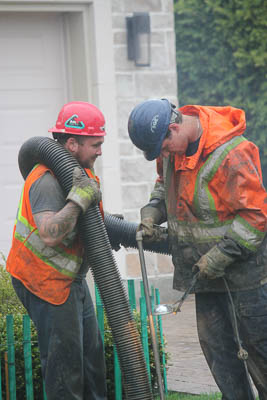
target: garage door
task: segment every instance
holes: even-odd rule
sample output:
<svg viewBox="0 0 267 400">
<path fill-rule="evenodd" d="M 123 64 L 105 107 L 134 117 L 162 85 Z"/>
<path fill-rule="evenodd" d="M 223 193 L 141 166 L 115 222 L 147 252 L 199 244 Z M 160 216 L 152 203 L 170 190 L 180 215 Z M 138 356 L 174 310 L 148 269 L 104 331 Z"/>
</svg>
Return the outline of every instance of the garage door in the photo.
<svg viewBox="0 0 267 400">
<path fill-rule="evenodd" d="M 0 20 L 0 146 L 1 151 L 0 164 L 1 168 L 0 181 L 1 188 L 0 205 L 1 214 L 0 233 L 0 251 L 7 255 L 11 244 L 12 230 L 16 214 L 17 206 L 23 182 L 18 169 L 17 158 L 19 148 L 24 141 L 33 136 L 49 136 L 47 129 L 54 124 L 59 109 L 68 99 L 66 80 L 65 47 L 63 29 L 63 15 L 59 13 L 0 13 Z"/>
</svg>

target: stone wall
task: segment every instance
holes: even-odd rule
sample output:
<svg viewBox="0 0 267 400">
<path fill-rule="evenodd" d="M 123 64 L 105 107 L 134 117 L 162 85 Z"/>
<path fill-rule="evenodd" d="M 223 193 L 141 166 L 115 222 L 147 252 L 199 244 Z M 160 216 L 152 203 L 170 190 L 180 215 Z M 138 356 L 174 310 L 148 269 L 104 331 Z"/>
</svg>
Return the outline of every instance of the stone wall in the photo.
<svg viewBox="0 0 267 400">
<path fill-rule="evenodd" d="M 126 220 L 139 222 L 139 209 L 148 202 L 150 193 L 153 187 L 156 176 L 155 162 L 149 162 L 144 159 L 142 152 L 133 146 L 128 137 L 127 126 L 128 116 L 135 105 L 144 100 L 151 98 L 159 98 L 166 97 L 177 105 L 177 88 L 175 39 L 173 5 L 173 0 L 112 0 L 112 23 L 114 48 L 117 100 L 117 109 L 119 136 L 122 201 L 123 212 Z M 149 12 L 151 28 L 151 67 L 136 67 L 133 61 L 127 60 L 126 16 L 132 16 L 132 12 Z M 174 269 L 169 257 L 146 252 L 146 260 L 148 275 L 152 278 L 166 278 L 170 289 L 169 281 Z M 128 278 L 139 278 L 141 274 L 137 251 L 130 250 L 126 251 L 126 273 Z M 165 279 L 160 279 L 162 285 Z"/>
</svg>

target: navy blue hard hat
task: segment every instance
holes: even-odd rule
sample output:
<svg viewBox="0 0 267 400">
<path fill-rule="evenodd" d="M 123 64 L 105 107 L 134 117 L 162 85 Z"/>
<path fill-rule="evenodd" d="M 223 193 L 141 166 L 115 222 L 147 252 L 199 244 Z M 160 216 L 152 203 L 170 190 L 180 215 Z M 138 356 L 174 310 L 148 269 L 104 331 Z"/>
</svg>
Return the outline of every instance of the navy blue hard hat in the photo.
<svg viewBox="0 0 267 400">
<path fill-rule="evenodd" d="M 160 154 L 162 143 L 167 133 L 171 118 L 172 110 L 172 104 L 166 99 L 155 100 L 147 100 L 137 105 L 132 111 L 129 117 L 128 126 L 128 130 L 130 138 L 134 145 L 144 152 L 147 160 L 153 160 L 159 156 Z"/>
</svg>

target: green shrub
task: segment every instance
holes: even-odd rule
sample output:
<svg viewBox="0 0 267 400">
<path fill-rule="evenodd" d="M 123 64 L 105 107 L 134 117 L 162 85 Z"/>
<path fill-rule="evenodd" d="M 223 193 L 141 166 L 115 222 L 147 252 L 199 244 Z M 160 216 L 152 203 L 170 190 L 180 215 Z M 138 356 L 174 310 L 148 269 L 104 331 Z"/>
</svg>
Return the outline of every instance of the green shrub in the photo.
<svg viewBox="0 0 267 400">
<path fill-rule="evenodd" d="M 3 396 L 5 399 L 6 393 L 5 378 L 5 368 L 4 355 L 7 351 L 6 336 L 6 315 L 12 314 L 14 318 L 14 339 L 15 343 L 16 375 L 17 400 L 22 400 L 26 399 L 24 378 L 25 374 L 24 368 L 23 347 L 23 332 L 22 315 L 27 313 L 25 309 L 16 295 L 12 285 L 10 276 L 5 267 L 5 259 L 2 253 L 1 255 L 0 268 L 0 348 L 1 368 L 2 384 Z M 35 328 L 31 325 L 32 359 L 32 370 L 34 382 L 34 397 L 40 399 L 42 398 L 42 382 L 40 364 L 40 359 L 37 338 L 37 334 Z"/>
<path fill-rule="evenodd" d="M 0 353 L 1 365 L 2 387 L 4 399 L 6 394 L 5 379 L 5 371 L 4 354 L 7 350 L 6 339 L 6 320 L 5 316 L 12 313 L 14 317 L 14 332 L 15 348 L 16 370 L 16 378 L 17 400 L 22 400 L 26 399 L 24 377 L 24 365 L 23 350 L 22 315 L 27 313 L 14 292 L 10 276 L 4 268 L 4 258 L 2 264 L 2 266 L 0 261 L 0 339 Z M 104 335 L 107 375 L 108 397 L 111 400 L 115 398 L 114 375 L 114 358 L 112 334 L 105 316 L 104 323 L 105 335 Z M 37 333 L 35 327 L 31 323 L 32 363 L 34 390 L 34 398 L 38 399 L 42 399 L 42 383 L 39 352 L 37 338 Z M 151 381 L 154 390 L 156 389 L 157 383 L 156 372 L 154 363 L 151 339 L 148 328 L 149 342 Z M 134 316 L 139 333 L 141 330 L 140 315 L 135 311 Z M 165 353 L 166 363 L 169 355 Z M 162 358 L 162 348 L 160 348 L 160 354 Z"/>
<path fill-rule="evenodd" d="M 16 400 L 23 400 L 26 398 L 25 387 L 25 376 L 23 352 L 23 332 L 22 315 L 17 314 L 13 314 L 14 320 L 14 332 L 15 352 L 15 356 L 16 364 L 15 362 L 16 374 Z M 38 399 L 42 399 L 42 383 L 39 351 L 38 347 L 36 330 L 31 326 L 32 359 L 32 370 L 34 386 L 34 398 Z M 0 319 L 0 343 L 1 369 L 2 381 L 3 399 L 6 395 L 5 372 L 4 353 L 7 352 L 6 335 L 6 319 L 3 315 Z"/>
<path fill-rule="evenodd" d="M 195 0 L 174 0 L 174 6 L 177 49 L 176 53 L 178 77 L 178 94 L 180 106 L 187 104 L 199 104 L 220 106 L 229 105 L 244 109 L 246 113 L 247 124 L 246 137 L 256 143 L 260 149 L 263 168 L 265 172 L 265 181 L 267 185 L 267 161 L 266 132 L 267 124 L 265 116 L 265 112 L 267 105 L 267 33 L 266 24 L 267 2 L 263 0 L 207 0 L 203 1 Z"/>
</svg>

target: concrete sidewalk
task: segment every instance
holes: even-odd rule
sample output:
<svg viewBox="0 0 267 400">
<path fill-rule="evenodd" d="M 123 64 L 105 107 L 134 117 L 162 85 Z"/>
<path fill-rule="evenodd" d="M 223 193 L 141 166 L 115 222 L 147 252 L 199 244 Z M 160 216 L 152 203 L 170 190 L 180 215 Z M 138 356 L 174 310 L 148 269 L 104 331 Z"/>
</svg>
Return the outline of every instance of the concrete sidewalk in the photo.
<svg viewBox="0 0 267 400">
<path fill-rule="evenodd" d="M 167 374 L 168 390 L 176 392 L 192 394 L 198 394 L 220 392 L 210 372 L 200 347 L 197 334 L 196 323 L 194 295 L 190 295 L 181 308 L 181 312 L 174 315 L 171 314 L 162 316 L 163 332 L 167 341 L 166 351 L 170 354 L 169 366 Z"/>
</svg>

